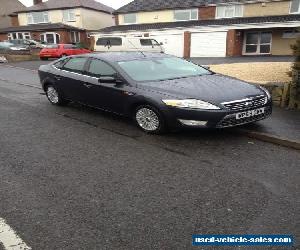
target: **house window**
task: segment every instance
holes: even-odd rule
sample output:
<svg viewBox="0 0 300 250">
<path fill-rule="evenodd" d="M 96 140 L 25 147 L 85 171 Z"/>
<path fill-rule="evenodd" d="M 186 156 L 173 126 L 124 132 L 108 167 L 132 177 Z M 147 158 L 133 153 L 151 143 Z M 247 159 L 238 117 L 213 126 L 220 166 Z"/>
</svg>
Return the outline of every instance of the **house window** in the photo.
<svg viewBox="0 0 300 250">
<path fill-rule="evenodd" d="M 125 14 L 124 17 L 124 24 L 133 24 L 137 23 L 137 17 L 136 13 L 132 13 L 128 14 Z"/>
<path fill-rule="evenodd" d="M 21 39 L 31 39 L 31 36 L 29 32 L 12 32 L 14 33 L 9 33 L 8 36 L 8 40 Z"/>
<path fill-rule="evenodd" d="M 63 20 L 66 22 L 75 22 L 76 20 L 75 10 L 74 9 L 71 9 L 67 10 L 63 10 Z"/>
<path fill-rule="evenodd" d="M 225 18 L 242 17 L 243 15 L 243 5 L 230 5 L 226 6 L 217 6 L 216 14 L 216 18 Z"/>
<path fill-rule="evenodd" d="M 291 2 L 290 9 L 290 13 L 296 13 L 294 14 L 300 13 L 300 0 L 292 0 Z"/>
<path fill-rule="evenodd" d="M 287 30 L 289 31 L 284 31 L 282 35 L 282 38 L 293 39 L 299 37 L 300 37 L 300 32 L 295 30 Z"/>
<path fill-rule="evenodd" d="M 27 18 L 28 24 L 32 24 L 45 23 L 49 23 L 49 17 L 48 12 L 32 12 L 27 14 Z"/>
<path fill-rule="evenodd" d="M 71 33 L 71 42 L 74 43 L 79 43 L 80 41 L 80 33 L 76 31 L 71 31 L 70 35 Z"/>
<path fill-rule="evenodd" d="M 272 33 L 270 32 L 248 32 L 250 33 L 246 33 L 245 39 L 244 54 L 270 54 L 271 52 L 272 37 Z"/>
<path fill-rule="evenodd" d="M 198 9 L 188 9 L 186 10 L 175 10 L 174 13 L 174 20 L 176 21 L 180 21 L 197 20 L 198 18 Z"/>
<path fill-rule="evenodd" d="M 60 41 L 60 35 L 56 33 L 50 32 L 45 33 L 41 34 L 40 39 L 42 42 L 52 44 L 58 44 Z"/>
</svg>

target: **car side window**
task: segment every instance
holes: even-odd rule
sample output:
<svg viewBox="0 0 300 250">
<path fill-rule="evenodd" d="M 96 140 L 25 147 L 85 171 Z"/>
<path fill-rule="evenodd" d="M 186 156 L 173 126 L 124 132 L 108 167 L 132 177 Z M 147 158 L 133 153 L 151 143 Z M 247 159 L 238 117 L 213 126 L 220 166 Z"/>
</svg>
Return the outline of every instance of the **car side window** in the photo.
<svg viewBox="0 0 300 250">
<path fill-rule="evenodd" d="M 121 46 L 122 44 L 122 38 L 114 37 L 106 37 L 104 38 L 99 38 L 96 43 L 96 45 L 101 46 Z"/>
<path fill-rule="evenodd" d="M 90 76 L 96 77 L 105 76 L 111 76 L 116 74 L 117 73 L 111 66 L 104 62 L 100 60 L 94 59 L 92 59 L 90 63 L 89 68 L 87 72 Z"/>
<path fill-rule="evenodd" d="M 77 49 L 77 46 L 69 44 L 65 45 L 64 44 L 64 49 Z"/>
<path fill-rule="evenodd" d="M 77 73 L 83 73 L 85 64 L 87 60 L 86 58 L 74 57 L 76 58 L 72 58 L 61 68 L 64 70 Z"/>
<path fill-rule="evenodd" d="M 60 60 L 54 64 L 55 67 L 59 69 L 61 69 L 66 62 L 66 61 L 70 60 L 68 58 L 66 59 Z"/>
</svg>

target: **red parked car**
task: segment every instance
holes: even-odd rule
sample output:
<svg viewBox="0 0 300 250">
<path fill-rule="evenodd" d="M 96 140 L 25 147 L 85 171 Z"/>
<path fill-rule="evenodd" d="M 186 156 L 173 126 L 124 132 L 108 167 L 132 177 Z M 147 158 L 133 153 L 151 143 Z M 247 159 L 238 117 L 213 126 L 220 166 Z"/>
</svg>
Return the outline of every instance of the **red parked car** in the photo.
<svg viewBox="0 0 300 250">
<path fill-rule="evenodd" d="M 40 53 L 40 59 L 43 60 L 47 60 L 50 58 L 60 58 L 65 56 L 76 55 L 82 54 L 91 53 L 91 51 L 83 48 L 79 48 L 75 45 L 69 44 L 52 44 L 54 45 L 49 45 L 41 50 Z"/>
</svg>

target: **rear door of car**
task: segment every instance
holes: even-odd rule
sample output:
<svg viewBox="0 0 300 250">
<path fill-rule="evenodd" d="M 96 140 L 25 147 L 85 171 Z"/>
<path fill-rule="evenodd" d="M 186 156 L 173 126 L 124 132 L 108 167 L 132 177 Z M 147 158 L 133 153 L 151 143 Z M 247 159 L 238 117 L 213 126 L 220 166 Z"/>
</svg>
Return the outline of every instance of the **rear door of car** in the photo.
<svg viewBox="0 0 300 250">
<path fill-rule="evenodd" d="M 84 104 L 88 102 L 87 97 L 85 93 L 87 81 L 87 77 L 85 73 L 88 59 L 84 57 L 72 57 L 60 68 L 61 74 L 56 76 L 55 77 L 56 82 L 63 94 L 66 99 L 69 99 L 77 102 L 84 103 Z"/>
</svg>

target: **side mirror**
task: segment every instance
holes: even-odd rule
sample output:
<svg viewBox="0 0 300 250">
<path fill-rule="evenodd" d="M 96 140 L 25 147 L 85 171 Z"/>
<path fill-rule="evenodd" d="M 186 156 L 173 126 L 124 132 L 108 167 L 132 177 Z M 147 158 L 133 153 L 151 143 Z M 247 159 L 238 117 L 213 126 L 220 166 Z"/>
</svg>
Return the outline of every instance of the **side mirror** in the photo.
<svg viewBox="0 0 300 250">
<path fill-rule="evenodd" d="M 103 76 L 99 77 L 98 81 L 100 82 L 98 83 L 116 83 L 116 78 L 112 76 Z"/>
<path fill-rule="evenodd" d="M 101 83 L 117 84 L 122 83 L 122 80 L 117 76 L 101 76 L 100 78 L 99 76 L 98 82 Z"/>
</svg>

